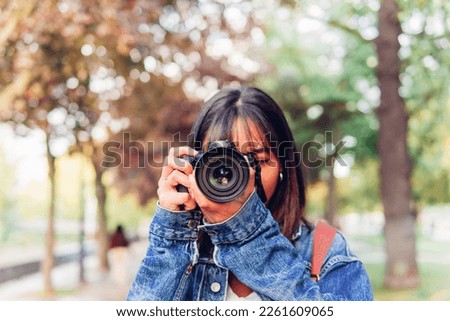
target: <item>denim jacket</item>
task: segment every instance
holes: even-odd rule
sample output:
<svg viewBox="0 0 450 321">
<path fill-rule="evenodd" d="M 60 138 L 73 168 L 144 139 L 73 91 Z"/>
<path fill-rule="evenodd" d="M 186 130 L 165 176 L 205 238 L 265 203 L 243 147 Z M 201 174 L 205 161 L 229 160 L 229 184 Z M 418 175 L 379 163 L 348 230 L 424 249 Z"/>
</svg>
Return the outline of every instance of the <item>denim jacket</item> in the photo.
<svg viewBox="0 0 450 321">
<path fill-rule="evenodd" d="M 158 206 L 150 228 L 148 249 L 136 277 L 128 294 L 128 300 L 162 300 L 166 301 L 181 300 L 225 300 L 228 283 L 228 271 L 232 272 L 238 279 L 255 291 L 262 300 L 372 300 L 373 296 L 370 281 L 361 261 L 351 253 L 343 236 L 338 232 L 324 262 L 318 282 L 313 281 L 310 275 L 312 248 L 312 231 L 303 225 L 294 238 L 294 244 L 281 234 L 278 224 L 256 194 L 254 192 L 237 213 L 223 223 L 209 224 L 203 221 L 201 212 L 170 211 Z M 200 233 L 205 233 L 210 237 L 211 251 L 200 249 L 196 241 Z"/>
</svg>

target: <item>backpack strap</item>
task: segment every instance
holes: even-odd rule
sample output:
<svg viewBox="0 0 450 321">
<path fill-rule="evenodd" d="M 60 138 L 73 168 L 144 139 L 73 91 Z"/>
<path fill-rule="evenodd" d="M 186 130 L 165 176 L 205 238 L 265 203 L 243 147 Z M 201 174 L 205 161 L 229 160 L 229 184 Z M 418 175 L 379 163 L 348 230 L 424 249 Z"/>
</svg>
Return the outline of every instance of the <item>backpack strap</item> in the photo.
<svg viewBox="0 0 450 321">
<path fill-rule="evenodd" d="M 319 277 L 322 266 L 323 263 L 335 236 L 337 229 L 320 219 L 314 232 L 313 243 L 311 266 L 311 277 L 315 282 L 319 281 Z"/>
</svg>

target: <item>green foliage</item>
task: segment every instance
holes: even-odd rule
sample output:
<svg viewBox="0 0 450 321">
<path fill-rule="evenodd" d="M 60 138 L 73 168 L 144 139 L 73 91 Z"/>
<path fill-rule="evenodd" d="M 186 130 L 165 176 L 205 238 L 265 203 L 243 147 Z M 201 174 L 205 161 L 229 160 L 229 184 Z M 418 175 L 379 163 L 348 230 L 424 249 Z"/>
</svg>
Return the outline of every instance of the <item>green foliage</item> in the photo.
<svg viewBox="0 0 450 321">
<path fill-rule="evenodd" d="M 374 114 L 359 114 L 355 115 L 339 125 L 341 132 L 353 137 L 357 140 L 356 146 L 355 146 L 349 150 L 354 154 L 356 163 L 364 162 L 366 160 L 377 160 L 378 157 L 377 152 L 377 146 L 378 132 L 377 134 L 378 122 Z"/>
<path fill-rule="evenodd" d="M 299 149 L 307 143 L 312 141 L 322 144 L 332 143 L 337 146 L 341 140 L 348 142 L 339 152 L 341 156 L 345 155 L 355 160 L 356 164 L 351 170 L 350 177 L 337 180 L 339 212 L 372 210 L 379 207 L 378 184 L 376 166 L 377 152 L 376 146 L 378 123 L 373 111 L 377 103 L 376 78 L 374 72 L 376 62 L 374 44 L 357 35 L 358 31 L 349 33 L 349 27 L 344 20 L 358 21 L 358 16 L 373 20 L 377 13 L 364 7 L 357 10 L 347 3 L 335 2 L 331 5 L 323 3 L 323 16 L 311 18 L 308 11 L 317 4 L 306 0 L 294 10 L 274 12 L 267 24 L 265 59 L 272 67 L 272 78 L 264 76 L 256 80 L 258 85 L 264 88 L 272 95 L 285 111 Z M 306 168 L 305 173 L 311 186 L 308 195 L 308 213 L 324 213 L 327 196 L 329 192 L 327 185 L 329 169 L 321 168 Z M 318 157 L 323 159 L 330 156 L 320 151 L 311 150 L 310 159 Z M 302 28 L 316 28 L 312 33 L 301 32 Z M 333 141 L 326 140 L 326 132 L 332 132 Z M 367 163 L 371 164 L 370 171 L 364 168 Z"/>
<path fill-rule="evenodd" d="M 310 140 L 325 144 L 324 133 L 331 130 L 337 142 L 351 136 L 357 144 L 346 146 L 341 153 L 352 156 L 355 162 L 349 177 L 338 179 L 340 212 L 379 209 L 377 155 L 378 122 L 375 112 L 379 100 L 376 79 L 377 60 L 374 43 L 377 33 L 378 1 L 283 1 L 261 20 L 249 7 L 236 5 L 247 21 L 245 28 L 238 30 L 223 16 L 227 6 L 218 3 L 213 5 L 215 13 L 207 17 L 196 2 L 165 1 L 146 7 L 118 4 L 109 9 L 117 14 L 103 20 L 103 8 L 82 0 L 78 11 L 71 6 L 64 8 L 48 0 L 22 17 L 11 16 L 17 27 L 5 41 L 0 53 L 2 94 L 10 98 L 0 108 L 2 119 L 33 127 L 41 127 L 74 144 L 97 164 L 101 162 L 101 138 L 93 136 L 103 131 L 107 138 L 118 138 L 121 130 L 129 130 L 136 140 L 165 140 L 177 131 L 185 133 L 194 119 L 200 101 L 207 93 L 227 84 L 252 80 L 271 94 L 284 110 L 299 147 Z M 400 38 L 402 59 L 401 90 L 409 112 L 409 147 L 414 166 L 413 185 L 414 199 L 423 205 L 450 202 L 450 134 L 449 71 L 450 59 L 449 48 L 448 1 L 414 1 L 398 0 L 401 10 L 400 19 L 405 33 Z M 109 229 L 120 222 L 134 228 L 152 212 L 158 174 L 129 168 L 111 180 L 119 192 L 109 186 L 107 204 L 110 218 Z M 48 210 L 48 182 L 33 182 L 13 196 L 9 190 L 14 184 L 14 168 L 0 154 L 0 224 L 3 238 L 7 238 L 16 221 L 43 218 Z M 80 163 L 59 159 L 56 173 L 57 197 L 57 219 L 76 220 L 80 214 Z M 322 167 L 308 172 L 312 182 L 309 206 L 312 212 L 323 212 L 327 192 Z M 215 38 L 234 44 L 229 54 L 211 54 Z M 260 76 L 240 68 L 247 65 L 244 58 L 259 59 L 263 72 Z M 92 166 L 84 164 L 88 173 L 85 189 L 86 195 L 94 195 Z M 48 123 L 48 116 L 57 108 L 62 119 L 57 125 Z M 109 90 L 95 89 L 95 81 L 116 84 Z M 263 34 L 263 45 L 255 45 L 252 40 L 259 29 Z M 178 74 L 170 76 L 170 67 L 174 67 Z M 137 204 L 148 201 L 147 206 L 141 209 Z M 10 92 L 11 81 L 18 92 Z M 124 192 L 140 196 L 121 196 Z M 49 25 L 47 17 L 56 17 Z M 206 22 L 193 24 L 191 20 Z"/>
<path fill-rule="evenodd" d="M 356 162 L 352 168 L 352 172 L 350 176 L 338 180 L 337 187 L 339 198 L 340 212 L 343 213 L 350 212 L 363 213 L 372 212 L 376 210 L 381 210 L 379 192 L 379 184 L 378 165 L 377 161 L 369 159 L 364 161 Z"/>
<path fill-rule="evenodd" d="M 310 140 L 320 141 L 324 131 L 331 130 L 342 139 L 346 135 L 357 139 L 356 146 L 344 149 L 344 153 L 351 153 L 356 161 L 351 173 L 355 180 L 345 179 L 338 185 L 346 184 L 345 191 L 340 191 L 339 202 L 343 209 L 358 208 L 372 209 L 380 202 L 377 191 L 378 174 L 376 162 L 369 161 L 371 169 L 361 176 L 368 160 L 377 160 L 378 121 L 375 112 L 379 102 L 376 72 L 378 62 L 374 44 L 377 34 L 377 11 L 380 5 L 375 1 L 360 2 L 324 1 L 303 1 L 295 7 L 290 6 L 279 12 L 275 10 L 267 25 L 267 49 L 264 57 L 273 68 L 272 77 L 257 78 L 257 83 L 270 92 L 286 111 L 298 145 Z M 414 200 L 424 205 L 450 202 L 449 154 L 450 118 L 449 98 L 450 78 L 446 66 L 450 65 L 449 30 L 448 21 L 449 3 L 444 1 L 398 1 L 401 8 L 400 19 L 404 32 L 399 39 L 401 45 L 400 56 L 402 60 L 401 93 L 410 113 L 408 142 L 414 167 L 412 180 Z M 308 118 L 308 111 L 314 104 L 324 107 L 322 115 L 316 119 Z M 310 33 L 301 33 L 302 26 L 314 30 Z M 345 106 L 345 113 L 338 109 L 339 102 Z M 368 202 L 360 202 L 361 198 L 371 198 Z M 361 197 L 347 197 L 347 190 L 349 195 L 356 194 Z M 340 68 L 331 68 L 337 61 Z M 312 176 L 321 179 L 317 173 Z"/>
<path fill-rule="evenodd" d="M 108 192 L 106 207 L 106 211 L 108 214 L 108 231 L 114 231 L 115 227 L 120 224 L 124 226 L 126 229 L 134 232 L 141 229 L 143 224 L 144 223 L 149 221 L 153 215 L 156 208 L 156 200 L 154 199 L 147 202 L 145 206 L 140 206 L 138 201 L 134 195 L 129 195 L 119 196 L 115 190 L 111 189 Z"/>
<path fill-rule="evenodd" d="M 407 108 L 410 114 L 409 125 L 409 151 L 414 164 L 413 181 L 413 187 L 414 199 L 421 204 L 450 203 L 449 151 L 450 121 L 450 101 L 449 97 L 450 79 L 448 68 L 450 60 L 449 26 L 447 22 L 450 8 L 448 1 L 400 1 L 399 3 L 403 11 L 400 17 L 403 26 L 404 32 L 400 41 L 402 48 L 400 53 L 404 61 L 401 77 L 402 83 L 401 94 L 405 97 Z"/>
</svg>

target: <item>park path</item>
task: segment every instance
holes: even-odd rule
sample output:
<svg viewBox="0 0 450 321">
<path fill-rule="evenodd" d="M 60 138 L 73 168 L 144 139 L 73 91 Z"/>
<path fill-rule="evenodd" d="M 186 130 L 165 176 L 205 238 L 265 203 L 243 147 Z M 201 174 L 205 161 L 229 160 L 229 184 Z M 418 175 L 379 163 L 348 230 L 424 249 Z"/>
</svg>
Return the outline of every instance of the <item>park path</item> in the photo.
<svg viewBox="0 0 450 321">
<path fill-rule="evenodd" d="M 85 259 L 85 269 L 86 281 L 83 285 L 79 283 L 79 267 L 77 262 L 68 263 L 55 268 L 53 275 L 54 285 L 57 295 L 54 297 L 43 297 L 42 292 L 42 276 L 38 273 L 0 284 L 0 300 L 50 300 L 93 301 L 97 300 L 102 301 L 106 300 L 121 301 L 125 299 L 131 283 L 136 274 L 147 247 L 147 241 L 145 238 L 139 241 L 133 242 L 129 247 L 126 268 L 126 278 L 121 281 L 115 279 L 112 273 L 103 273 L 99 272 L 97 259 L 94 254 Z M 349 235 L 347 237 L 351 250 L 366 264 L 379 263 L 383 263 L 385 259 L 384 249 L 382 244 L 367 243 Z M 417 259 L 421 262 L 439 263 L 450 264 L 450 251 L 442 253 L 442 251 L 439 256 L 427 251 L 420 251 Z"/>
<path fill-rule="evenodd" d="M 79 278 L 79 267 L 78 262 L 72 262 L 56 267 L 53 272 L 53 279 L 56 295 L 52 297 L 44 297 L 42 293 L 42 276 L 38 273 L 27 276 L 0 284 L 0 300 L 69 300 L 73 301 L 96 300 L 108 300 L 121 301 L 125 299 L 131 283 L 138 270 L 141 261 L 144 256 L 148 240 L 144 239 L 133 243 L 129 246 L 128 250 L 125 269 L 126 273 L 126 277 L 121 280 L 117 280 L 111 272 L 100 272 L 98 268 L 98 261 L 95 255 L 90 256 L 84 260 L 86 282 L 80 285 Z"/>
</svg>

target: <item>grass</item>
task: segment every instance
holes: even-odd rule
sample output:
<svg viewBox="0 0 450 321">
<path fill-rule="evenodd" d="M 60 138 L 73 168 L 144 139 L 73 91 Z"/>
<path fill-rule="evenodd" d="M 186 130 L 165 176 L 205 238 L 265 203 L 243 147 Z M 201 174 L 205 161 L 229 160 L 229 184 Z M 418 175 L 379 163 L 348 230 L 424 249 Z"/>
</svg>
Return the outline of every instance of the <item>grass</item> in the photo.
<svg viewBox="0 0 450 321">
<path fill-rule="evenodd" d="M 374 292 L 375 300 L 388 301 L 439 301 L 441 300 L 450 301 L 450 241 L 436 241 L 417 232 L 417 243 L 418 265 L 420 276 L 420 285 L 417 289 L 399 290 L 386 289 L 383 284 L 385 268 L 384 263 L 384 241 L 382 236 L 373 236 L 361 235 L 353 236 L 351 240 L 356 249 L 356 253 L 363 261 L 372 283 Z"/>
<path fill-rule="evenodd" d="M 374 292 L 375 300 L 386 301 L 431 301 L 450 300 L 450 279 L 449 275 L 450 271 L 450 266 L 447 264 L 425 263 L 419 263 L 419 269 L 421 284 L 418 288 L 405 290 L 394 290 L 383 288 L 384 264 L 380 263 L 375 264 L 364 264 L 371 280 Z"/>
</svg>

